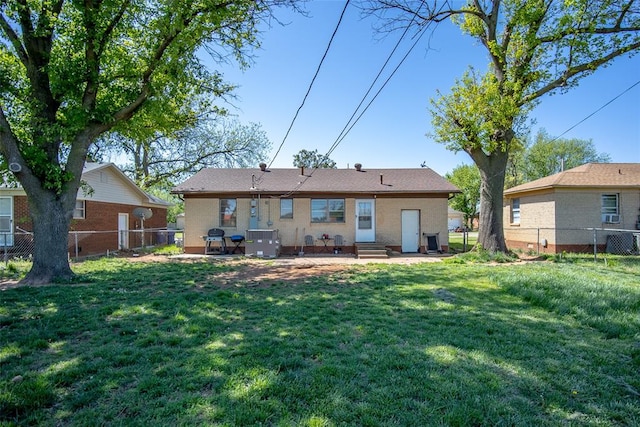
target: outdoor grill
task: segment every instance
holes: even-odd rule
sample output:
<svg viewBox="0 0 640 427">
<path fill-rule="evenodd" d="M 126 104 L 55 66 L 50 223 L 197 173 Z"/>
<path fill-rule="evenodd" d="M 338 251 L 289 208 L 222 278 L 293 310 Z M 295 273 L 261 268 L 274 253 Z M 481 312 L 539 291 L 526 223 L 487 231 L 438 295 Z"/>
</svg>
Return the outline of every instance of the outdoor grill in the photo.
<svg viewBox="0 0 640 427">
<path fill-rule="evenodd" d="M 205 254 L 214 254 L 212 253 L 226 254 L 227 250 L 225 241 L 224 237 L 225 231 L 221 229 L 214 228 L 209 230 L 207 236 L 202 236 L 205 241 Z"/>
</svg>

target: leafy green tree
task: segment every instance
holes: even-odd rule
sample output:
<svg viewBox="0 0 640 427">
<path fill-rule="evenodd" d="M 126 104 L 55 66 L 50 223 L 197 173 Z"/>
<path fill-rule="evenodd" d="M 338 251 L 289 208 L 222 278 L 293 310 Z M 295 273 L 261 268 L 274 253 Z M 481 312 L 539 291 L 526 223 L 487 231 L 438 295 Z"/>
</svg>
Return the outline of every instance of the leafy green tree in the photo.
<svg viewBox="0 0 640 427">
<path fill-rule="evenodd" d="M 168 189 L 202 169 L 208 167 L 245 167 L 254 166 L 267 157 L 271 144 L 265 132 L 259 124 L 252 123 L 245 126 L 232 118 L 217 117 L 216 119 L 199 120 L 195 125 L 173 132 L 169 135 L 159 134 L 147 136 L 143 141 L 121 135 L 109 135 L 96 144 L 94 157 L 120 153 L 126 155 L 129 162 L 120 168 L 145 189 L 156 187 Z"/>
<path fill-rule="evenodd" d="M 478 213 L 478 208 L 480 197 L 480 186 L 481 182 L 478 168 L 474 165 L 459 165 L 450 173 L 445 174 L 446 179 L 458 187 L 463 192 L 455 195 L 448 203 L 454 209 L 464 214 L 464 222 L 467 227 L 472 228 L 472 222 Z"/>
<path fill-rule="evenodd" d="M 640 47 L 640 0 L 613 1 L 609 0 L 471 0 L 466 2 L 438 1 L 381 0 L 370 2 L 369 12 L 381 16 L 383 29 L 392 30 L 412 25 L 420 31 L 430 23 L 451 19 L 468 35 L 476 39 L 488 55 L 489 67 L 485 73 L 478 73 L 472 69 L 466 72 L 448 94 L 439 93 L 432 103 L 432 118 L 435 140 L 446 145 L 450 150 L 467 152 L 480 170 L 481 182 L 479 245 L 492 252 L 507 250 L 504 238 L 502 205 L 506 170 L 510 152 L 521 145 L 528 113 L 544 96 L 557 91 L 565 91 L 577 85 L 579 80 L 622 55 L 636 53 Z"/>
<path fill-rule="evenodd" d="M 553 138 L 544 130 L 540 130 L 536 136 L 535 141 L 526 151 L 523 164 L 524 176 L 525 182 L 531 181 L 591 162 L 605 163 L 610 162 L 610 156 L 605 153 L 598 153 L 592 140 L 568 139 L 559 139 Z"/>
<path fill-rule="evenodd" d="M 336 163 L 326 155 L 319 154 L 317 150 L 310 151 L 303 149 L 293 156 L 294 159 L 293 164 L 295 167 L 314 168 L 327 168 L 332 169 L 336 168 Z"/>
<path fill-rule="evenodd" d="M 525 153 L 530 143 L 526 139 L 522 145 L 513 145 L 510 150 L 505 173 L 505 184 L 504 188 L 510 188 L 525 182 L 524 174 L 525 162 Z"/>
<path fill-rule="evenodd" d="M 23 282 L 36 283 L 71 279 L 73 275 L 67 259 L 67 234 L 87 153 L 98 137 L 106 132 L 125 128 L 135 118 L 165 118 L 177 114 L 190 114 L 189 100 L 207 92 L 226 92 L 220 76 L 206 68 L 198 55 L 207 50 L 217 59 L 231 55 L 243 62 L 248 48 L 257 44 L 257 23 L 272 15 L 273 7 L 284 4 L 295 5 L 294 0 L 233 1 L 149 0 L 86 1 L 52 0 L 0 0 L 0 153 L 26 192 L 32 217 L 35 245 L 33 266 Z"/>
</svg>

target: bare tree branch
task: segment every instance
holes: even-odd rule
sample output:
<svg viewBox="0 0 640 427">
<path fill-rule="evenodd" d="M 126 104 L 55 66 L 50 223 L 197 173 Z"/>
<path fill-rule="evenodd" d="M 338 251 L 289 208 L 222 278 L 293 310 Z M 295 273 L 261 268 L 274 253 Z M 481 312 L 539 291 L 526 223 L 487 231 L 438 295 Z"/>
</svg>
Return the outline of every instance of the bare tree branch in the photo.
<svg viewBox="0 0 640 427">
<path fill-rule="evenodd" d="M 612 60 L 628 52 L 640 49 L 640 41 L 617 49 L 602 57 L 595 59 L 594 60 L 568 69 L 559 77 L 548 83 L 541 88 L 529 95 L 525 96 L 519 104 L 521 106 L 533 101 L 550 92 L 556 89 L 567 85 L 569 79 L 582 73 L 590 72 Z"/>
<path fill-rule="evenodd" d="M 18 36 L 13 29 L 6 20 L 5 15 L 0 15 L 0 27 L 13 46 L 20 60 L 26 67 L 29 61 L 28 55 L 25 48 L 22 44 Z"/>
<path fill-rule="evenodd" d="M 113 32 L 117 26 L 122 20 L 127 9 L 130 6 L 131 0 L 124 0 L 121 5 L 120 8 L 113 18 L 106 27 L 98 44 L 98 56 L 101 57 Z"/>
</svg>

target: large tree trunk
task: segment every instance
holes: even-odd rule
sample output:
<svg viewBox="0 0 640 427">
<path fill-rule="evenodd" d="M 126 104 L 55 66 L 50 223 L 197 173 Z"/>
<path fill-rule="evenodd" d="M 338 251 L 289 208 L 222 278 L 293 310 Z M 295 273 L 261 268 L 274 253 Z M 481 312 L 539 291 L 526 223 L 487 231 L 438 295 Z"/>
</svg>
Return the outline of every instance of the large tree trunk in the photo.
<svg viewBox="0 0 640 427">
<path fill-rule="evenodd" d="M 491 252 L 506 252 L 507 249 L 504 237 L 503 224 L 503 198 L 505 175 L 508 158 L 508 152 L 500 150 L 495 151 L 489 155 L 479 150 L 470 154 L 480 171 L 481 181 L 481 187 L 479 217 L 479 228 L 478 243 L 482 248 Z"/>
<path fill-rule="evenodd" d="M 29 197 L 29 209 L 33 225 L 34 239 L 33 267 L 21 282 L 27 284 L 43 284 L 55 281 L 69 281 L 74 275 L 69 265 L 68 256 L 68 233 L 72 212 L 69 206 L 70 202 L 64 203 L 64 197 L 57 197 L 50 192 L 41 189 L 36 197 Z"/>
</svg>

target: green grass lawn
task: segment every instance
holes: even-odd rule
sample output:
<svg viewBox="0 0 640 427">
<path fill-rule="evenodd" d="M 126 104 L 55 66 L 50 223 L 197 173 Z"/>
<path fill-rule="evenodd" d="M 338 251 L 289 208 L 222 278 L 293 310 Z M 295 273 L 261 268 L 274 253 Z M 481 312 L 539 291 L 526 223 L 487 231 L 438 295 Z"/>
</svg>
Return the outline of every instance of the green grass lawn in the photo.
<svg viewBox="0 0 640 427">
<path fill-rule="evenodd" d="M 117 259 L 84 262 L 73 267 L 81 276 L 77 283 L 3 290 L 0 294 L 0 425 L 118 425 L 321 426 L 536 425 L 640 425 L 640 262 L 578 263 L 544 263 L 491 266 L 441 263 L 355 266 L 345 272 L 293 282 L 239 282 L 222 287 L 218 279 L 241 266 L 203 261 L 192 263 L 136 263 Z"/>
<path fill-rule="evenodd" d="M 449 251 L 455 253 L 464 252 L 463 232 L 449 232 Z M 467 233 L 468 238 L 466 250 L 467 251 L 471 250 L 477 242 L 478 233 L 477 231 L 473 231 Z"/>
</svg>

